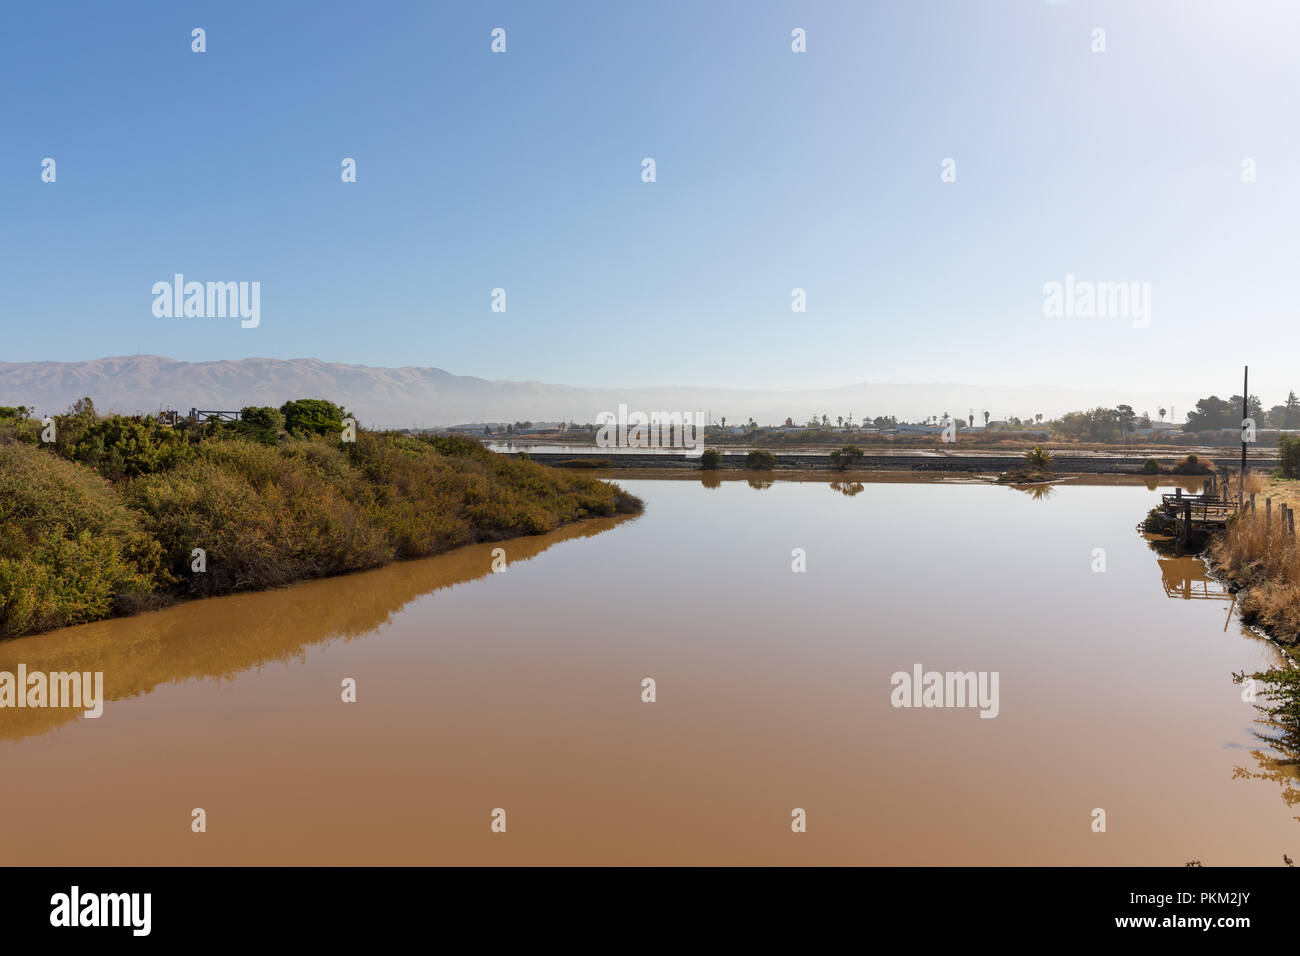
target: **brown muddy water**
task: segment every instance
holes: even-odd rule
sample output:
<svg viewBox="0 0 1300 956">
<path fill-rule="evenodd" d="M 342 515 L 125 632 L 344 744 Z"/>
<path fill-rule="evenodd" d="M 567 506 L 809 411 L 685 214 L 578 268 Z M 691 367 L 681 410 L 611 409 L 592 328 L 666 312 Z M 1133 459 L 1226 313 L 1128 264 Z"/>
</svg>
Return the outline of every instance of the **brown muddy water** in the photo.
<svg viewBox="0 0 1300 956">
<path fill-rule="evenodd" d="M 103 671 L 108 701 L 99 720 L 71 710 L 0 709 L 0 860 L 7 864 L 1128 864 L 1276 865 L 1300 851 L 1300 783 L 1253 734 L 1255 713 L 1229 675 L 1280 662 L 1274 646 L 1241 630 L 1227 597 L 1194 560 L 1163 564 L 1133 528 L 1159 496 L 1143 487 L 1058 486 L 1048 496 L 977 484 L 763 482 L 623 481 L 648 504 L 644 515 L 506 543 L 507 573 L 491 573 L 493 545 L 267 593 L 216 599 L 0 644 L 0 671 Z M 894 708 L 892 674 L 924 670 L 998 672 L 998 716 L 986 720 L 973 708 Z M 191 833 L 192 809 L 206 810 L 207 832 Z M 341 702 L 343 679 L 356 679 L 357 702 Z M 806 810 L 807 832 L 791 832 L 793 809 Z M 1092 832 L 1093 808 L 1106 810 L 1107 832 Z M 491 832 L 494 809 L 506 810 L 506 833 Z M 645 677 L 656 680 L 657 701 L 641 701 Z M 792 572 L 794 548 L 806 552 L 806 572 Z"/>
</svg>

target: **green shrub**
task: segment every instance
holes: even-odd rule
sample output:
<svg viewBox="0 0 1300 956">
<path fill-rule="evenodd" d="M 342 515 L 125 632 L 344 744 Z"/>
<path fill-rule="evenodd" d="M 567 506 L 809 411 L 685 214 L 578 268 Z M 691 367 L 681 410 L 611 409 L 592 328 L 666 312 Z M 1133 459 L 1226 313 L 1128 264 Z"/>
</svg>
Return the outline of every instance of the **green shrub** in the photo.
<svg viewBox="0 0 1300 956">
<path fill-rule="evenodd" d="M 722 455 L 720 451 L 716 449 L 706 449 L 701 456 L 701 468 L 704 470 L 715 470 L 720 467 L 722 460 Z"/>
<path fill-rule="evenodd" d="M 380 565 L 398 557 L 430 556 L 461 545 L 549 531 L 577 519 L 638 512 L 642 503 L 615 485 L 490 452 L 471 439 L 414 437 L 395 433 L 358 432 L 356 442 L 342 443 L 332 434 L 264 444 L 224 427 L 215 438 L 201 438 L 198 428 L 174 432 L 148 420 L 95 418 L 83 409 L 69 414 L 78 439 L 71 446 L 119 479 L 115 485 L 46 448 L 20 444 L 0 433 L 0 637 L 101 618 L 161 600 L 160 588 L 199 596 L 266 587 Z M 191 569 L 194 548 L 206 551 L 206 571 Z M 253 415 L 249 425 L 270 430 L 275 417 Z"/>
<path fill-rule="evenodd" d="M 8 407 L 0 407 L 0 443 L 9 444 L 14 443 L 37 444 L 43 427 L 41 420 L 28 417 L 29 409 L 20 406 L 16 408 Z"/>
<path fill-rule="evenodd" d="M 1163 534 L 1171 532 L 1174 522 L 1161 507 L 1152 507 L 1139 526 L 1139 530 L 1155 534 Z"/>
<path fill-rule="evenodd" d="M 1182 460 L 1174 465 L 1172 471 L 1177 474 L 1187 474 L 1196 475 L 1211 474 L 1211 468 L 1201 462 L 1196 454 L 1189 454 Z"/>
<path fill-rule="evenodd" d="M 192 449 L 174 429 L 149 418 L 120 416 L 116 415 L 89 423 L 78 429 L 75 441 L 68 450 L 69 457 L 90 467 L 111 480 L 166 471 L 192 456 Z"/>
<path fill-rule="evenodd" d="M 1292 479 L 1300 478 L 1300 436 L 1294 437 L 1282 436 L 1279 441 L 1279 476 L 1283 478 Z"/>
<path fill-rule="evenodd" d="M 53 444 L 56 451 L 65 458 L 74 459 L 74 448 L 84 433 L 100 421 L 92 399 L 88 397 L 84 397 L 73 404 L 67 413 L 53 416 L 55 427 L 55 440 Z"/>
<path fill-rule="evenodd" d="M 761 449 L 755 449 L 746 455 L 745 466 L 746 469 L 755 470 L 769 470 L 774 468 L 776 463 L 773 455 L 768 451 Z"/>
<path fill-rule="evenodd" d="M 279 440 L 280 432 L 285 429 L 286 420 L 283 412 L 273 407 L 250 407 L 242 408 L 240 420 L 229 429 L 247 438 L 266 444 L 276 444 Z"/>
<path fill-rule="evenodd" d="M 343 427 L 342 420 L 346 414 L 343 409 L 333 403 L 323 399 L 300 399 L 286 402 L 279 410 L 284 418 L 284 427 L 292 435 L 298 436 L 311 435 L 327 435 L 340 436 Z"/>
<path fill-rule="evenodd" d="M 863 449 L 853 445 L 849 445 L 837 450 L 833 451 L 828 455 L 831 466 L 841 470 L 845 470 L 853 465 L 858 464 L 864 456 Z"/>
<path fill-rule="evenodd" d="M 128 501 L 145 515 L 145 524 L 161 546 L 165 566 L 190 594 L 214 594 L 232 590 L 274 587 L 298 580 L 377 566 L 393 558 L 393 551 L 383 531 L 367 519 L 364 503 L 354 502 L 358 490 L 350 469 L 334 476 L 303 454 L 288 453 L 240 438 L 202 446 L 196 459 L 166 473 L 147 476 L 132 483 L 127 491 Z M 189 570 L 193 548 L 205 549 L 207 566 L 205 574 Z"/>
<path fill-rule="evenodd" d="M 1161 471 L 1161 467 L 1155 458 L 1148 458 L 1143 465 L 1143 472 L 1147 474 L 1156 474 Z"/>
<path fill-rule="evenodd" d="M 496 454 L 487 450 L 482 443 L 474 439 L 458 435 L 429 435 L 421 435 L 419 439 L 444 455 L 452 457 L 476 457 L 483 461 Z M 521 451 L 520 455 L 527 461 L 527 453 Z"/>
<path fill-rule="evenodd" d="M 81 466 L 62 460 L 43 448 L 17 444 L 0 446 L 0 637 L 91 621 L 128 608 L 151 592 L 159 582 L 159 548 L 143 530 L 139 517 L 124 506 L 109 484 Z"/>
</svg>

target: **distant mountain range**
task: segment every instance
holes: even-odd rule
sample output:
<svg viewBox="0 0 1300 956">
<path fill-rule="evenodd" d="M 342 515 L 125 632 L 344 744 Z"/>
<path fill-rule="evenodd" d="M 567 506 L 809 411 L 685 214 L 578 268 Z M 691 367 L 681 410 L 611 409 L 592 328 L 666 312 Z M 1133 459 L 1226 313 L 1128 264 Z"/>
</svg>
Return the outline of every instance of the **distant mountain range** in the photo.
<svg viewBox="0 0 1300 956">
<path fill-rule="evenodd" d="M 101 412 L 147 413 L 169 408 L 237 409 L 249 405 L 279 405 L 292 398 L 322 397 L 343 405 L 367 425 L 381 427 L 428 427 L 477 422 L 573 420 L 579 423 L 594 422 L 601 411 L 617 412 L 620 402 L 634 411 L 705 411 L 738 424 L 753 416 L 761 425 L 827 414 L 830 418 L 893 415 L 905 421 L 946 413 L 966 417 L 972 410 L 979 423 L 986 408 L 994 420 L 1040 414 L 1050 418 L 1070 410 L 1127 403 L 1156 417 L 1159 406 L 1176 408 L 1179 420 L 1201 395 L 1105 391 L 1049 386 L 987 386 L 946 383 L 863 383 L 825 390 L 740 390 L 700 387 L 631 387 L 624 389 L 591 389 L 533 382 L 493 381 L 422 367 L 385 368 L 324 362 L 309 358 L 285 360 L 262 358 L 189 363 L 150 354 L 75 362 L 0 363 L 0 405 L 28 404 L 44 414 L 62 411 L 83 395 L 92 397 Z"/>
</svg>

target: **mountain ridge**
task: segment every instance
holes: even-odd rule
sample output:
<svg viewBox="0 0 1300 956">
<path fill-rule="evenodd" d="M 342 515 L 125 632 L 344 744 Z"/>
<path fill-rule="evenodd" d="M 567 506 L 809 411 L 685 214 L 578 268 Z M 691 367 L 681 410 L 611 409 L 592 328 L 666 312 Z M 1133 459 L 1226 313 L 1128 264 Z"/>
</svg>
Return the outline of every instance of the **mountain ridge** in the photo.
<svg viewBox="0 0 1300 956">
<path fill-rule="evenodd" d="M 1052 417 L 1071 410 L 1124 402 L 1155 416 L 1160 406 L 1189 409 L 1199 396 L 1042 385 L 975 385 L 946 382 L 916 383 L 861 382 L 824 389 L 740 389 L 699 386 L 646 386 L 612 389 L 464 376 L 431 366 L 384 367 L 332 362 L 314 358 L 277 359 L 261 357 L 184 362 L 157 355 L 132 355 L 73 362 L 0 362 L 0 405 L 26 404 L 46 415 L 62 411 L 87 394 L 101 411 L 137 414 L 172 408 L 187 412 L 191 407 L 235 409 L 250 405 L 279 405 L 290 398 L 323 397 L 348 407 L 364 424 L 380 427 L 430 427 L 482 421 L 561 420 L 593 422 L 602 411 L 617 412 L 619 403 L 637 411 L 701 410 L 739 422 L 751 416 L 764 425 L 791 417 L 800 423 L 813 415 L 895 416 L 907 420 L 948 413 L 981 417 L 986 408 L 996 420 L 1008 415 Z"/>
</svg>

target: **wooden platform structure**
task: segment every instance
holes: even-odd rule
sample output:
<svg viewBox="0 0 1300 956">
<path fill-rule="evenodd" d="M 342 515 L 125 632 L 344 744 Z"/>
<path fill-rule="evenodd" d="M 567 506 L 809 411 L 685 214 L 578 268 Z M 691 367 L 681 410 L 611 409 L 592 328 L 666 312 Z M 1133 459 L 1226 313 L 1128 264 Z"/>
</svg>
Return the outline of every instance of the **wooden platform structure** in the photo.
<svg viewBox="0 0 1300 956">
<path fill-rule="evenodd" d="M 1224 486 L 1221 493 L 1217 481 L 1206 481 L 1205 490 L 1200 495 L 1185 495 L 1180 488 L 1173 494 L 1163 494 L 1161 508 L 1175 523 L 1177 537 L 1181 542 L 1188 543 L 1193 533 L 1225 530 L 1230 519 L 1237 515 L 1240 505 L 1240 497 L 1234 497 Z"/>
<path fill-rule="evenodd" d="M 189 418 L 194 421 L 201 422 L 212 420 L 235 422 L 241 420 L 241 410 L 203 410 L 191 407 Z"/>
</svg>

